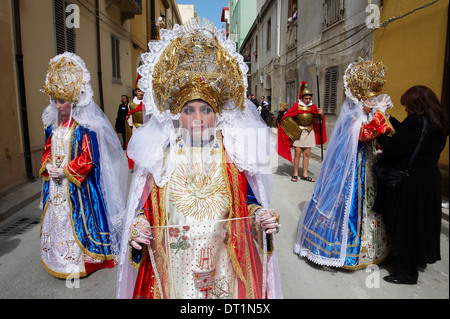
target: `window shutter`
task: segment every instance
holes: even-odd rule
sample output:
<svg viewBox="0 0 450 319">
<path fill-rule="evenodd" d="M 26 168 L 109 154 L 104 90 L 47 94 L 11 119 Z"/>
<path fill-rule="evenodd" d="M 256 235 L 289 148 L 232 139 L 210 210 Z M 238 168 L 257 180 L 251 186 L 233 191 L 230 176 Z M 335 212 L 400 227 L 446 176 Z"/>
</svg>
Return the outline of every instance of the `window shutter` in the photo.
<svg viewBox="0 0 450 319">
<path fill-rule="evenodd" d="M 75 28 L 66 28 L 66 51 L 70 52 L 75 53 Z"/>
<path fill-rule="evenodd" d="M 339 76 L 339 70 L 338 66 L 334 66 L 326 69 L 325 72 L 325 88 L 324 105 L 324 109 L 325 113 L 336 114 L 337 108 L 337 88 Z"/>
<path fill-rule="evenodd" d="M 118 80 L 120 80 L 121 75 L 120 68 L 120 45 L 119 47 L 120 40 L 116 35 L 112 34 L 111 35 L 111 51 L 112 71 L 112 75 L 113 79 Z"/>
<path fill-rule="evenodd" d="M 116 60 L 115 53 L 116 55 L 115 44 L 114 37 L 111 33 L 111 52 L 112 70 L 112 77 L 114 78 L 118 77 L 116 75 L 115 60 Z"/>
<path fill-rule="evenodd" d="M 66 13 L 66 8 L 68 4 L 71 4 L 71 2 L 64 0 L 53 0 L 54 10 L 54 20 L 55 36 L 55 40 L 56 54 L 61 54 L 66 51 L 70 52 L 75 53 L 75 28 L 66 28 L 66 19 L 69 14 L 70 13 Z"/>
<path fill-rule="evenodd" d="M 55 30 L 56 52 L 56 54 L 61 54 L 65 52 L 65 9 L 64 2 L 61 0 L 54 0 L 54 12 Z"/>
<path fill-rule="evenodd" d="M 115 38 L 116 43 L 115 47 L 116 51 L 116 73 L 118 79 L 119 77 L 119 80 L 121 76 L 120 67 L 120 49 L 119 45 L 120 41 L 118 37 Z"/>
</svg>

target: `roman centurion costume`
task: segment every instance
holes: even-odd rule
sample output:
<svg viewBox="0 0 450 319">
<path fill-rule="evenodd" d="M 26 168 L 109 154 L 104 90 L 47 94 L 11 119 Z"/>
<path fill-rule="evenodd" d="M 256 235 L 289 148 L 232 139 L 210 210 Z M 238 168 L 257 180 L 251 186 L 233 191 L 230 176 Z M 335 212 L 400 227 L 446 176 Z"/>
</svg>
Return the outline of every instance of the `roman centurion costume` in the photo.
<svg viewBox="0 0 450 319">
<path fill-rule="evenodd" d="M 317 121 L 318 115 L 318 107 L 311 102 L 309 105 L 305 105 L 301 99 L 306 95 L 314 95 L 307 87 L 307 83 L 303 80 L 300 90 L 299 100 L 286 112 L 280 122 L 278 129 L 278 140 L 277 151 L 280 156 L 292 162 L 292 156 L 290 150 L 290 146 L 308 148 L 314 147 L 316 145 L 324 144 L 327 140 L 326 135 L 325 118 L 322 116 L 321 124 Z"/>
<path fill-rule="evenodd" d="M 126 120 L 126 140 L 127 145 L 131 137 L 133 132 L 143 124 L 143 112 L 142 112 L 144 105 L 142 100 L 140 100 L 135 96 L 129 105 L 129 111 Z M 139 89 L 138 82 L 141 76 L 138 76 L 135 85 L 135 89 Z"/>
<path fill-rule="evenodd" d="M 136 130 L 138 128 L 143 125 L 144 120 L 143 115 L 144 105 L 143 100 L 140 100 L 136 95 L 130 103 L 129 102 L 129 107 L 128 114 L 125 121 L 125 128 L 126 144 L 128 145 L 132 135 Z M 135 90 L 141 90 L 138 84 L 141 77 L 139 74 L 135 83 Z M 133 169 L 134 165 L 133 161 L 129 158 L 128 159 L 129 169 Z"/>
</svg>

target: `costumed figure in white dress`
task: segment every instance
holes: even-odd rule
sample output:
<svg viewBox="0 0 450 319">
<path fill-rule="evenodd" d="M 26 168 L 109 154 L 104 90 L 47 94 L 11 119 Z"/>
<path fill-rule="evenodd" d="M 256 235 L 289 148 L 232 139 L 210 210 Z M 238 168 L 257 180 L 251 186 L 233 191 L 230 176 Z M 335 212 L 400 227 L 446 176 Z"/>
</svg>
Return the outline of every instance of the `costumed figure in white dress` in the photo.
<svg viewBox="0 0 450 319">
<path fill-rule="evenodd" d="M 100 268 L 112 268 L 118 261 L 125 206 L 124 200 L 127 178 L 127 166 L 125 154 L 115 132 L 106 116 L 93 100 L 93 92 L 89 82 L 90 75 L 82 59 L 74 54 L 66 52 L 50 60 L 43 91 L 50 99 L 50 104 L 44 111 L 42 116 L 45 132 L 45 146 L 41 163 L 40 176 L 43 180 L 41 207 L 43 211 L 40 236 L 41 240 L 41 259 L 47 272 L 59 278 L 83 277 Z"/>
<path fill-rule="evenodd" d="M 372 208 L 376 194 L 376 186 L 372 166 L 377 156 L 376 137 L 385 134 L 393 134 L 393 129 L 384 111 L 393 106 L 389 96 L 380 93 L 385 80 L 385 66 L 380 62 L 360 60 L 349 65 L 344 76 L 346 99 L 342 107 L 326 152 L 311 199 L 305 204 L 300 220 L 294 252 L 320 265 L 357 269 L 385 260 L 389 252 L 389 241 L 381 215 L 374 212 Z"/>
<path fill-rule="evenodd" d="M 135 163 L 127 209 L 127 216 L 118 276 L 117 298 L 184 299 L 282 298 L 274 234 L 279 230 L 279 214 L 268 208 L 272 184 L 270 162 L 270 154 L 274 149 L 269 130 L 251 102 L 245 98 L 247 85 L 246 76 L 248 69 L 241 56 L 235 50 L 235 45 L 209 21 L 197 18 L 170 30 L 161 30 L 161 40 L 150 45 L 150 52 L 142 55 L 144 64 L 137 69 L 141 77 L 139 84 L 144 91 L 145 116 L 144 125 L 134 133 L 128 146 L 128 155 Z"/>
</svg>

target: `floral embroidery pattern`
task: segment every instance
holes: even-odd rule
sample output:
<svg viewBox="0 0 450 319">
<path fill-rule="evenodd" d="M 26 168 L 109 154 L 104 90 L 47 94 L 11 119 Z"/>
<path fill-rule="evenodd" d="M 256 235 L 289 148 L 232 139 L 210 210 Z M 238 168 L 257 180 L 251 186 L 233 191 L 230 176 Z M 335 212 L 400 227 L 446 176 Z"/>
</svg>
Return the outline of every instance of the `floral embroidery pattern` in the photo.
<svg viewBox="0 0 450 319">
<path fill-rule="evenodd" d="M 190 226 L 184 226 L 182 227 L 183 231 L 181 235 L 180 233 L 180 229 L 175 227 L 169 228 L 169 236 L 177 240 L 175 241 L 170 243 L 170 248 L 174 250 L 175 250 L 175 255 L 180 249 L 184 250 L 188 249 L 191 245 L 188 240 L 188 238 L 185 234 L 190 230 Z"/>
</svg>

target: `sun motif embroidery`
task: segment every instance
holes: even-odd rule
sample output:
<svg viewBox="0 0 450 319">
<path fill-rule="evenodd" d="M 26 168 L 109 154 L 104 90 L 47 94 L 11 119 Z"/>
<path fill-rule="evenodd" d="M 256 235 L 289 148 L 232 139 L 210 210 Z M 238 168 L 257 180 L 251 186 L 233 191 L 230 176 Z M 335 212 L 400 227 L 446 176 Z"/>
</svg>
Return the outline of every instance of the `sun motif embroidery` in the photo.
<svg viewBox="0 0 450 319">
<path fill-rule="evenodd" d="M 182 215 L 200 221 L 222 219 L 229 210 L 230 205 L 229 200 L 229 196 L 226 183 L 223 177 L 222 166 L 219 161 L 220 157 L 214 158 L 209 163 L 205 163 L 195 158 L 198 154 L 193 151 L 194 160 L 185 160 L 181 160 L 171 179 L 169 187 L 169 200 Z M 184 155 L 180 154 L 182 159 Z"/>
</svg>

